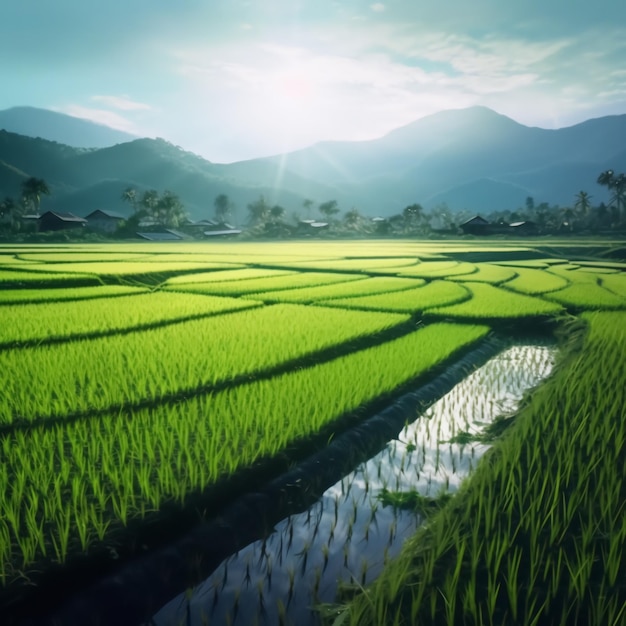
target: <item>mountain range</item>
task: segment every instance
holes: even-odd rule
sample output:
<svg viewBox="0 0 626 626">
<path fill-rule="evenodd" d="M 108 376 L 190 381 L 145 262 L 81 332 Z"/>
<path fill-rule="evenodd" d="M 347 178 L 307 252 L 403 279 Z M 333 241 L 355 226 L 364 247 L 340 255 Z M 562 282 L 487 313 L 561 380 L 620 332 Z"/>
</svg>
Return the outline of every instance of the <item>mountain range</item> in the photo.
<svg viewBox="0 0 626 626">
<path fill-rule="evenodd" d="M 82 216 L 97 208 L 129 212 L 119 197 L 125 188 L 170 190 L 180 197 L 193 219 L 211 217 L 214 197 L 225 192 L 238 208 L 234 221 L 245 222 L 246 205 L 263 194 L 268 202 L 301 213 L 304 198 L 319 203 L 335 198 L 343 212 L 355 206 L 362 214 L 388 216 L 399 212 L 407 205 L 418 202 L 428 209 L 445 202 L 454 212 L 465 209 L 479 213 L 523 207 L 527 197 L 563 206 L 573 205 L 575 194 L 582 190 L 591 194 L 594 202 L 607 201 L 606 190 L 596 184 L 597 175 L 604 170 L 626 171 L 626 115 L 606 116 L 557 130 L 528 127 L 484 107 L 442 111 L 395 130 L 378 139 L 358 142 L 323 142 L 291 153 L 228 164 L 213 163 L 160 139 L 138 139 L 100 125 L 49 111 L 24 107 L 0 112 L 0 196 L 18 197 L 21 181 L 30 176 L 46 179 L 53 195 L 42 199 L 41 210 L 69 211 Z"/>
</svg>

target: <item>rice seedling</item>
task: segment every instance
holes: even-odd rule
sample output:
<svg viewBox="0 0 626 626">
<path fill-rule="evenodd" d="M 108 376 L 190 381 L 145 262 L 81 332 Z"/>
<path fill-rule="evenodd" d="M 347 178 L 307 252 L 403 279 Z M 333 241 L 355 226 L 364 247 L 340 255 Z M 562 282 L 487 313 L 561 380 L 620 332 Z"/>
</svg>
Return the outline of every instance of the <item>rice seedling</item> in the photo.
<svg viewBox="0 0 626 626">
<path fill-rule="evenodd" d="M 48 263 L 29 267 L 29 271 L 38 272 L 72 274 L 88 274 L 100 276 L 115 276 L 140 275 L 170 273 L 180 271 L 215 269 L 223 269 L 231 266 L 230 264 L 209 262 L 175 262 L 127 261 L 95 261 L 79 263 L 70 262 Z"/>
<path fill-rule="evenodd" d="M 285 270 L 279 270 L 252 268 L 244 268 L 237 269 L 227 269 L 223 268 L 221 271 L 201 272 L 168 278 L 164 284 L 168 286 L 194 283 L 217 282 L 254 279 L 292 275 L 295 273 Z"/>
<path fill-rule="evenodd" d="M 399 619 L 421 624 L 494 623 L 606 624 L 607 615 L 619 620 L 626 602 L 626 586 L 615 582 L 625 566 L 621 551 L 612 551 L 612 537 L 622 536 L 624 491 L 622 476 L 614 469 L 623 465 L 626 427 L 623 418 L 623 390 L 626 312 L 606 312 L 583 315 L 589 326 L 583 352 L 570 355 L 569 362 L 545 387 L 536 392 L 506 437 L 497 442 L 487 463 L 480 463 L 454 500 L 454 507 L 445 507 L 406 544 L 400 557 L 389 565 L 381 578 L 350 604 L 346 624 L 382 624 L 371 615 L 384 614 L 390 605 L 402 607 Z M 456 609 L 450 609 L 454 597 Z"/>
<path fill-rule="evenodd" d="M 477 271 L 476 266 L 470 263 L 446 260 L 447 261 L 433 261 L 421 263 L 414 267 L 398 272 L 398 276 L 411 276 L 429 279 L 442 278 L 473 273 Z"/>
<path fill-rule="evenodd" d="M 391 311 L 412 313 L 439 306 L 451 304 L 463 301 L 470 297 L 469 291 L 462 285 L 440 280 L 436 280 L 418 288 L 374 295 L 346 298 L 340 298 L 320 302 L 321 305 L 353 309 Z"/>
<path fill-rule="evenodd" d="M 59 302 L 46 301 L 33 304 L 5 305 L 1 310 L 4 323 L 0 329 L 0 343 L 5 343 L 48 340 L 52 338 L 68 338 L 92 334 L 109 334 L 123 329 L 147 327 L 180 320 L 197 318 L 220 312 L 239 310 L 254 306 L 255 303 L 227 298 L 206 297 L 199 295 L 162 292 L 145 293 L 137 289 L 136 293 L 113 298 L 89 299 Z"/>
<path fill-rule="evenodd" d="M 372 258 L 371 252 L 364 258 L 341 258 L 333 260 L 321 261 L 286 262 L 282 264 L 291 268 L 304 269 L 365 272 L 378 270 L 393 271 L 397 269 L 415 265 L 418 261 L 416 257 L 400 258 Z"/>
<path fill-rule="evenodd" d="M 545 298 L 559 303 L 567 307 L 575 309 L 607 309 L 626 308 L 626 298 L 616 294 L 595 283 L 589 283 L 577 282 L 556 292 L 544 294 Z"/>
<path fill-rule="evenodd" d="M 567 286 L 570 282 L 565 277 L 549 273 L 540 269 L 536 269 L 525 267 L 516 269 L 517 276 L 505 284 L 504 287 L 523 294 L 533 295 L 537 295 L 559 290 Z"/>
<path fill-rule="evenodd" d="M 74 274 L 66 273 L 56 273 L 41 271 L 23 271 L 20 266 L 20 270 L 10 270 L 6 268 L 0 268 L 0 287 L 14 288 L 23 286 L 30 287 L 68 286 L 69 285 L 77 286 L 98 285 L 102 284 L 100 279 L 96 276 L 87 272 Z"/>
<path fill-rule="evenodd" d="M 600 283 L 604 288 L 621 297 L 626 299 L 626 273 L 619 273 L 621 274 L 607 275 L 603 275 L 600 279 Z"/>
<path fill-rule="evenodd" d="M 428 314 L 437 317 L 480 318 L 520 318 L 536 316 L 555 315 L 563 311 L 563 307 L 556 303 L 547 302 L 536 297 L 508 292 L 503 289 L 489 284 L 467 282 L 463 285 L 471 292 L 472 298 L 459 304 L 429 309 Z"/>
<path fill-rule="evenodd" d="M 517 276 L 517 271 L 509 268 L 499 266 L 494 264 L 482 263 L 475 264 L 476 270 L 470 274 L 450 275 L 447 280 L 463 282 L 469 280 L 476 282 L 484 282 L 492 284 L 500 284 L 509 281 Z"/>
<path fill-rule="evenodd" d="M 42 303 L 80 300 L 94 298 L 102 298 L 144 293 L 148 288 L 117 285 L 103 285 L 92 287 L 76 287 L 66 288 L 58 287 L 46 289 L 4 289 L 0 291 L 0 305 L 4 304 L 33 303 L 39 302 Z"/>
<path fill-rule="evenodd" d="M 408 316 L 288 305 L 252 308 L 253 302 L 217 298 L 212 302 L 207 299 L 207 306 L 236 307 L 249 310 L 195 320 L 122 336 L 116 335 L 92 340 L 40 347 L 0 351 L 0 367 L 8 373 L 0 399 L 0 422 L 9 423 L 18 418 L 23 419 L 87 412 L 131 404 L 218 384 L 296 359 L 406 322 Z M 206 297 L 197 296 L 202 302 Z"/>
<path fill-rule="evenodd" d="M 375 277 L 371 278 L 359 277 L 359 280 L 308 287 L 275 291 L 252 293 L 248 297 L 268 302 L 283 302 L 306 303 L 328 300 L 334 298 L 345 298 L 372 294 L 387 293 L 409 289 L 424 284 L 420 279 L 407 279 L 391 277 Z"/>
<path fill-rule="evenodd" d="M 2 450 L 2 460 L 15 496 L 2 501 L 2 519 L 13 520 L 15 527 L 10 544 L 0 547 L 3 563 L 18 558 L 22 567 L 34 562 L 39 554 L 37 533 L 25 533 L 21 525 L 31 491 L 52 492 L 51 482 L 60 476 L 63 490 L 69 490 L 69 498 L 61 501 L 61 510 L 52 510 L 52 517 L 66 527 L 69 519 L 70 546 L 75 539 L 86 548 L 99 533 L 92 525 L 91 507 L 102 492 L 110 494 L 105 522 L 116 528 L 141 512 L 139 502 L 144 502 L 146 508 L 159 508 L 164 502 L 184 498 L 184 493 L 205 488 L 223 476 L 252 465 L 259 458 L 275 455 L 296 439 L 310 436 L 332 421 L 424 372 L 454 352 L 486 335 L 488 328 L 442 324 L 428 327 L 396 340 L 298 372 L 193 399 L 171 406 L 135 411 L 131 418 L 115 415 L 48 428 L 33 428 L 26 433 L 18 430 L 4 436 Z M 43 525 L 45 544 L 60 546 L 63 542 L 54 526 Z M 332 395 L 318 397 L 313 390 L 331 386 L 336 390 Z M 149 481 L 141 477 L 146 467 L 151 468 Z M 188 466 L 198 467 L 198 473 L 189 473 Z M 410 361 L 398 355 L 415 354 Z M 366 372 L 379 371 L 374 379 Z M 160 463 L 155 465 L 150 458 L 158 458 Z M 379 363 L 389 364 L 382 371 Z"/>
<path fill-rule="evenodd" d="M 199 293 L 208 293 L 228 296 L 249 294 L 250 299 L 255 299 L 257 293 L 280 290 L 284 290 L 352 281 L 357 281 L 362 277 L 356 274 L 348 274 L 313 272 L 301 272 L 286 275 L 244 280 L 198 283 L 186 284 L 171 288 Z"/>
<path fill-rule="evenodd" d="M 19 253 L 18 258 L 23 260 L 44 263 L 77 263 L 100 262 L 104 260 L 108 262 L 122 262 L 136 260 L 144 260 L 150 256 L 140 252 L 106 252 L 101 250 L 96 252 L 59 250 L 55 252 L 37 252 Z"/>
</svg>

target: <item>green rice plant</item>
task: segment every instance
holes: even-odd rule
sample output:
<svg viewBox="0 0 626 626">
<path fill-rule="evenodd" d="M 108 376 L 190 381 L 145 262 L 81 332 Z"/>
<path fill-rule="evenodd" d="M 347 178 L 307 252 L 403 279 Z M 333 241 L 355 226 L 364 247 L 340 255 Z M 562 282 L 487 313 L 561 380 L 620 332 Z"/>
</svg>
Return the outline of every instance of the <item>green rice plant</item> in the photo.
<svg viewBox="0 0 626 626">
<path fill-rule="evenodd" d="M 59 302 L 46 301 L 33 304 L 6 305 L 1 308 L 3 321 L 0 331 L 0 343 L 10 343 L 80 336 L 92 333 L 105 334 L 124 329 L 143 327 L 179 320 L 198 318 L 216 313 L 247 308 L 256 304 L 235 299 L 165 292 L 143 293 L 138 290 L 137 295 L 127 295 L 116 297 Z"/>
<path fill-rule="evenodd" d="M 177 285 L 170 287 L 173 289 L 189 291 L 196 293 L 208 293 L 229 296 L 249 294 L 252 299 L 259 292 L 283 290 L 338 283 L 343 283 L 360 280 L 362 277 L 357 274 L 349 274 L 314 272 L 300 272 L 287 275 L 225 282 L 195 283 L 187 285 Z"/>
<path fill-rule="evenodd" d="M 150 256 L 139 252 L 114 252 L 102 250 L 97 252 L 73 251 L 60 250 L 55 252 L 31 252 L 18 254 L 16 258 L 26 261 L 32 261 L 42 263 L 78 263 L 101 262 L 105 261 L 110 262 L 118 262 L 138 260 L 144 260 Z"/>
<path fill-rule="evenodd" d="M 31 419 L 99 410 L 192 391 L 264 370 L 405 323 L 409 317 L 405 315 L 352 311 L 285 304 L 259 308 L 171 325 L 121 336 L 117 335 L 86 341 L 40 347 L 0 351 L 0 370 L 7 372 L 0 397 L 0 423 L 9 423 L 16 419 Z M 250 308 L 256 303 L 236 300 L 235 304 Z M 217 298 L 215 306 L 229 307 L 230 303 Z"/>
<path fill-rule="evenodd" d="M 563 312 L 563 307 L 556 303 L 548 302 L 531 296 L 514 293 L 489 284 L 467 282 L 463 285 L 471 292 L 472 298 L 459 304 L 429 309 L 429 315 L 440 317 L 471 318 L 521 318 L 534 316 L 555 315 Z"/>
<path fill-rule="evenodd" d="M 577 260 L 572 262 L 584 268 L 595 268 L 596 270 L 603 269 L 608 269 L 616 271 L 626 271 L 626 262 L 610 261 L 606 260 L 598 261 L 591 261 L 585 260 L 579 261 Z"/>
<path fill-rule="evenodd" d="M 599 276 L 596 272 L 581 271 L 580 265 L 570 264 L 563 264 L 559 265 L 554 265 L 545 271 L 565 278 L 570 284 L 597 284 L 599 280 Z"/>
<path fill-rule="evenodd" d="M 468 263 L 447 260 L 445 261 L 434 261 L 421 263 L 416 266 L 398 273 L 399 276 L 411 276 L 431 279 L 457 275 L 470 274 L 476 271 L 475 265 Z"/>
<path fill-rule="evenodd" d="M 544 294 L 545 298 L 562 304 L 567 307 L 571 307 L 575 309 L 587 309 L 596 310 L 605 309 L 626 308 L 626 297 L 620 296 L 597 284 L 593 283 L 577 282 L 556 292 Z"/>
<path fill-rule="evenodd" d="M 98 285 L 102 284 L 100 280 L 97 276 L 86 273 L 47 273 L 42 269 L 38 271 L 23 271 L 21 265 L 19 270 L 0 269 L 0 287 L 14 288 L 20 286 L 45 286 L 84 285 Z M 46 267 L 42 265 L 41 268 Z"/>
<path fill-rule="evenodd" d="M 538 295 L 558 290 L 567 286 L 570 283 L 566 277 L 547 272 L 540 269 L 524 268 L 516 268 L 517 276 L 504 285 L 505 289 L 510 289 L 516 292 L 529 295 Z"/>
<path fill-rule="evenodd" d="M 69 274 L 75 273 L 82 274 L 90 274 L 100 276 L 114 276 L 137 275 L 160 273 L 170 273 L 180 271 L 215 269 L 224 269 L 231 264 L 206 262 L 161 262 L 157 263 L 148 261 L 119 261 L 115 262 L 99 261 L 75 263 L 70 262 L 58 263 L 49 263 L 38 265 L 28 265 L 29 271 L 54 272 Z"/>
<path fill-rule="evenodd" d="M 390 607 L 400 607 L 399 623 L 440 624 L 482 623 L 559 624 L 601 625 L 622 623 L 626 607 L 625 562 L 622 548 L 626 526 L 624 511 L 626 495 L 621 468 L 625 462 L 626 424 L 623 418 L 626 339 L 626 312 L 603 312 L 582 315 L 589 328 L 582 351 L 575 350 L 555 377 L 535 393 L 505 437 L 498 442 L 449 504 L 405 543 L 400 558 L 388 565 L 381 578 L 348 605 L 348 613 L 342 612 L 344 623 L 363 625 L 393 623 L 377 621 L 372 615 L 388 614 Z"/>
<path fill-rule="evenodd" d="M 319 302 L 323 305 L 353 309 L 376 310 L 413 313 L 434 307 L 463 301 L 470 297 L 469 291 L 462 285 L 440 280 L 435 280 L 421 287 L 394 292 L 349 298 L 339 298 L 332 300 Z"/>
<path fill-rule="evenodd" d="M 36 302 L 43 303 L 119 296 L 144 293 L 148 288 L 117 285 L 101 285 L 93 287 L 75 287 L 67 288 L 57 287 L 45 289 L 4 289 L 0 291 L 0 304 L 34 303 Z"/>
<path fill-rule="evenodd" d="M 183 501 L 186 493 L 202 490 L 224 477 L 265 457 L 272 457 L 300 439 L 310 437 L 343 415 L 419 376 L 453 353 L 487 335 L 488 327 L 435 324 L 390 342 L 302 370 L 212 394 L 195 397 L 179 403 L 134 411 L 131 415 L 110 414 L 99 418 L 7 433 L 3 439 L 1 461 L 14 496 L 0 499 L 0 519 L 14 521 L 10 544 L 0 546 L 0 563 L 28 566 L 43 557 L 37 524 L 31 530 L 21 524 L 33 492 L 53 494 L 57 483 L 64 497 L 58 501 L 50 498 L 47 521 L 42 526 L 46 544 L 60 555 L 67 550 L 88 548 L 107 523 L 112 530 L 151 508 L 158 508 L 166 502 Z M 99 493 L 111 494 L 103 518 L 94 520 L 93 509 Z M 58 533 L 70 524 L 69 541 Z M 315 393 L 320 389 L 330 390 L 325 394 Z M 188 472 L 192 465 L 198 472 Z"/>
<path fill-rule="evenodd" d="M 418 261 L 417 257 L 399 258 L 372 258 L 372 253 L 370 252 L 363 258 L 340 258 L 331 260 L 317 261 L 288 262 L 283 264 L 292 268 L 318 270 L 348 271 L 365 272 L 379 270 L 392 271 L 398 268 L 402 268 L 415 265 Z"/>
<path fill-rule="evenodd" d="M 414 279 L 391 277 L 377 277 L 369 278 L 359 277 L 359 280 L 308 287 L 275 291 L 251 293 L 247 297 L 268 302 L 288 302 L 305 303 L 328 300 L 334 298 L 342 298 L 400 291 L 423 285 L 423 281 L 419 279 Z"/>
<path fill-rule="evenodd" d="M 285 270 L 278 270 L 254 268 L 242 268 L 238 269 L 223 269 L 220 271 L 202 272 L 171 277 L 164 282 L 166 286 L 194 283 L 201 283 L 243 280 L 281 276 L 292 275 L 295 273 Z"/>
<path fill-rule="evenodd" d="M 621 297 L 626 298 L 626 273 L 619 273 L 621 274 L 609 275 L 603 275 L 600 279 L 600 284 L 606 289 Z"/>
<path fill-rule="evenodd" d="M 492 284 L 500 284 L 509 281 L 517 276 L 517 271 L 509 268 L 499 266 L 494 264 L 482 263 L 475 263 L 476 271 L 469 274 L 462 274 L 458 276 L 450 275 L 447 280 L 463 282 L 469 280 L 476 282 L 484 282 Z"/>
</svg>

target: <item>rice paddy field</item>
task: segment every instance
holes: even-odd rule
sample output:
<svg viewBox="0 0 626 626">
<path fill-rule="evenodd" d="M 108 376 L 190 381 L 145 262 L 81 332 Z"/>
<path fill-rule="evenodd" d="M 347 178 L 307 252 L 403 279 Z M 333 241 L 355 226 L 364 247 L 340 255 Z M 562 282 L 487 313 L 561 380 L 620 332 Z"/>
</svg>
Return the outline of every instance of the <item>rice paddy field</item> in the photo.
<svg viewBox="0 0 626 626">
<path fill-rule="evenodd" d="M 386 503 L 421 503 L 394 549 L 353 563 L 344 544 L 345 575 L 312 610 L 310 596 L 297 608 L 297 585 L 322 587 L 333 538 L 319 521 L 311 538 L 280 540 L 280 558 L 291 563 L 283 575 L 265 542 L 279 544 L 270 527 L 258 556 L 257 612 L 252 623 L 238 603 L 251 584 L 249 570 L 239 586 L 232 580 L 211 586 L 214 612 L 153 618 L 160 625 L 171 623 L 392 624 L 626 624 L 626 483 L 623 469 L 626 465 L 626 263 L 603 257 L 611 242 L 545 243 L 436 242 L 378 240 L 372 241 L 85 244 L 0 246 L 0 623 L 5 624 L 146 624 L 171 598 L 130 591 L 143 614 L 127 609 L 106 620 L 96 602 L 87 621 L 70 612 L 75 599 L 142 559 L 150 558 L 195 530 L 216 523 L 223 510 L 317 455 L 327 455 L 336 440 L 377 419 L 379 413 L 467 360 L 458 382 L 473 370 L 472 355 L 489 346 L 504 350 L 527 337 L 559 344 L 551 377 L 534 390 L 543 374 L 520 386 L 521 408 L 513 410 L 497 403 L 488 418 L 501 426 L 459 482 L 455 473 L 466 446 L 484 436 L 480 413 L 486 385 L 469 380 L 455 403 L 475 407 L 475 421 L 459 428 L 418 408 L 410 419 L 414 440 L 404 442 L 401 472 L 385 481 Z M 184 593 L 210 575 L 198 565 L 208 559 L 198 548 L 176 583 Z M 450 449 L 446 489 L 415 497 L 425 476 L 430 488 L 438 469 L 427 469 Z M 532 365 L 516 365 L 504 356 L 489 373 L 503 389 Z M 334 504 L 334 528 L 356 528 L 357 505 Z M 269 608 L 273 574 L 286 582 L 285 594 Z M 349 467 L 341 485 L 363 481 L 361 470 Z M 373 510 L 380 506 L 367 488 L 363 500 Z M 437 513 L 423 515 L 425 496 Z M 395 537 L 400 518 L 393 517 L 390 531 Z M 366 525 L 365 544 L 377 514 Z M 107 592 L 101 605 L 116 605 Z M 281 523 L 287 538 L 295 526 Z M 213 569 L 228 577 L 219 561 Z"/>
</svg>

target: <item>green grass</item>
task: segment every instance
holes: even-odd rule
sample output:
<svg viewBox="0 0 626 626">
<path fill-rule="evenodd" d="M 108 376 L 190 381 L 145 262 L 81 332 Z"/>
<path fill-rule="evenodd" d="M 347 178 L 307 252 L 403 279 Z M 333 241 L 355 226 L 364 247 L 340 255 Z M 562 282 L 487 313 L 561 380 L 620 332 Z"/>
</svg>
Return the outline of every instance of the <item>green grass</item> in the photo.
<svg viewBox="0 0 626 626">
<path fill-rule="evenodd" d="M 358 280 L 336 284 L 326 284 L 317 286 L 275 291 L 250 293 L 247 297 L 265 301 L 306 303 L 323 301 L 328 299 L 339 298 L 396 292 L 420 286 L 424 281 L 416 279 L 389 277 L 379 277 L 367 278 L 363 277 Z"/>
<path fill-rule="evenodd" d="M 471 292 L 472 296 L 469 300 L 449 306 L 433 308 L 428 311 L 429 315 L 441 317 L 466 318 L 507 318 L 511 319 L 560 314 L 563 310 L 562 306 L 556 303 L 547 302 L 536 297 L 508 292 L 504 289 L 488 284 L 467 282 L 463 285 Z"/>
<path fill-rule="evenodd" d="M 148 288 L 117 285 L 104 285 L 92 287 L 77 287 L 67 288 L 59 287 L 44 289 L 6 289 L 0 290 L 0 304 L 35 303 L 35 302 L 44 303 L 87 299 L 119 296 L 144 293 Z"/>
<path fill-rule="evenodd" d="M 107 538 L 107 533 L 170 502 L 183 503 L 190 492 L 206 489 L 220 478 L 267 457 L 272 457 L 302 438 L 311 437 L 338 418 L 394 390 L 487 334 L 489 327 L 436 324 L 383 344 L 302 370 L 173 404 L 133 411 L 131 415 L 117 413 L 48 428 L 36 428 L 8 433 L 2 440 L 0 472 L 0 535 L 5 539 L 0 545 L 0 577 L 10 581 L 19 571 L 27 571 L 46 558 L 63 562 L 69 554 L 84 551 L 93 543 Z"/>
<path fill-rule="evenodd" d="M 475 263 L 476 271 L 466 275 L 455 276 L 453 275 L 449 277 L 449 280 L 458 281 L 465 281 L 484 282 L 492 284 L 500 284 L 515 278 L 517 275 L 517 270 L 486 263 Z"/>
<path fill-rule="evenodd" d="M 189 294 L 165 292 L 139 293 L 93 300 L 93 298 L 73 301 L 7 305 L 1 308 L 3 323 L 0 329 L 0 344 L 39 341 L 55 338 L 67 338 L 92 334 L 106 334 L 125 329 L 152 326 L 180 320 L 192 319 L 217 313 L 248 308 L 256 303 L 232 299 Z"/>
<path fill-rule="evenodd" d="M 254 279 L 290 275 L 294 275 L 294 273 L 286 270 L 278 270 L 249 268 L 245 268 L 208 272 L 201 272 L 172 277 L 165 282 L 166 287 L 167 286 L 196 283 L 217 282 Z"/>
<path fill-rule="evenodd" d="M 0 351 L 0 371 L 4 372 L 3 393 L 0 397 L 0 423 L 9 424 L 18 419 L 24 420 L 92 411 L 157 399 L 180 392 L 192 393 L 199 388 L 226 383 L 233 378 L 251 374 L 357 338 L 376 333 L 407 321 L 406 315 L 352 311 L 282 304 L 196 320 L 129 334 L 49 346 Z M 214 308 L 252 307 L 259 304 L 252 301 L 207 298 L 207 311 L 213 302 Z"/>
<path fill-rule="evenodd" d="M 477 272 L 477 268 L 475 264 L 465 262 L 449 261 L 433 261 L 422 263 L 411 269 L 398 272 L 399 276 L 414 276 L 428 279 L 443 278 L 450 276 L 457 276 L 471 274 Z"/>
<path fill-rule="evenodd" d="M 561 289 L 565 287 L 569 284 L 568 279 L 564 277 L 549 273 L 540 269 L 526 268 L 516 268 L 517 276 L 506 283 L 505 288 L 524 294 L 531 295 L 537 295 Z"/>
<path fill-rule="evenodd" d="M 585 283 L 578 282 L 558 291 L 546 294 L 545 297 L 568 307 L 576 309 L 587 309 L 596 310 L 605 309 L 626 308 L 626 298 L 616 294 L 601 286 L 594 283 L 585 284 Z"/>
<path fill-rule="evenodd" d="M 582 349 L 556 377 L 536 393 L 506 436 L 487 455 L 451 503 L 407 541 L 399 558 L 387 566 L 382 576 L 348 606 L 348 612 L 337 623 L 363 626 L 402 625 L 516 624 L 618 626 L 626 620 L 626 563 L 622 550 L 626 539 L 626 486 L 621 469 L 626 465 L 626 422 L 624 418 L 624 389 L 626 341 L 626 313 L 606 312 L 583 315 L 590 328 Z"/>
<path fill-rule="evenodd" d="M 350 281 L 358 281 L 363 277 L 356 274 L 326 273 L 320 272 L 304 272 L 285 275 L 241 280 L 199 283 L 165 286 L 169 288 L 197 293 L 208 293 L 218 295 L 231 296 L 300 288 L 338 283 L 346 283 Z"/>
<path fill-rule="evenodd" d="M 323 305 L 366 310 L 381 310 L 412 313 L 439 306 L 462 301 L 470 297 L 470 292 L 462 285 L 440 280 L 435 280 L 421 287 L 397 292 L 366 296 L 347 298 L 342 298 L 321 302 Z"/>
</svg>

